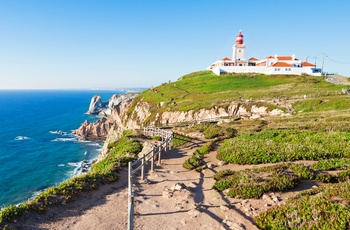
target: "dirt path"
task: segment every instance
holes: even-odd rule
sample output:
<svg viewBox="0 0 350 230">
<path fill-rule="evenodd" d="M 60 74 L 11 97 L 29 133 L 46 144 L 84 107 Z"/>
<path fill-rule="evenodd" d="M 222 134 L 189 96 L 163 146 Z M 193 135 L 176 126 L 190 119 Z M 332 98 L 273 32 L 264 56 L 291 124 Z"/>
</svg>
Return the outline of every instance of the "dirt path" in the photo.
<svg viewBox="0 0 350 230">
<path fill-rule="evenodd" d="M 185 159 L 192 155 L 193 151 L 203 142 L 195 141 L 179 149 L 174 149 L 165 153 L 161 165 L 156 166 L 155 171 L 147 173 L 147 181 L 136 181 L 133 188 L 135 195 L 135 206 L 134 229 L 251 229 L 257 229 L 252 223 L 252 217 L 246 214 L 234 206 L 235 202 L 224 197 L 219 193 L 212 189 L 214 182 L 213 176 L 216 171 L 214 167 L 217 163 L 214 151 L 206 156 L 206 160 L 215 165 L 205 170 L 200 173 L 184 169 L 182 165 Z M 79 200 L 61 207 L 53 207 L 44 215 L 33 215 L 13 226 L 19 229 L 116 229 L 127 229 L 127 172 L 125 168 L 120 174 L 120 180 L 116 183 L 104 186 L 98 190 L 84 194 Z"/>
</svg>

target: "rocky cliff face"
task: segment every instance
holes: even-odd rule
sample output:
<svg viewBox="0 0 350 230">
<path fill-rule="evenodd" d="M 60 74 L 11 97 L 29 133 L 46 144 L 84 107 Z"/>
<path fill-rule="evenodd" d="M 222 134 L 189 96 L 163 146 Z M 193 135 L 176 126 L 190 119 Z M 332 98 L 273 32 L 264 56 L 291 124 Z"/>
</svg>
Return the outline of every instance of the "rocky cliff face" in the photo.
<svg viewBox="0 0 350 230">
<path fill-rule="evenodd" d="M 109 131 L 111 127 L 112 127 L 114 123 L 111 119 L 102 118 L 95 123 L 90 123 L 86 120 L 78 129 L 73 131 L 72 133 L 79 136 L 84 140 L 98 140 L 96 139 L 102 140 L 106 139 Z"/>
<path fill-rule="evenodd" d="M 153 126 L 162 125 L 167 125 L 185 122 L 201 121 L 205 120 L 216 119 L 224 117 L 237 116 L 243 119 L 259 119 L 267 116 L 286 115 L 283 110 L 279 109 L 274 109 L 270 111 L 268 107 L 264 106 L 259 106 L 253 105 L 249 107 L 237 102 L 232 102 L 231 104 L 225 107 L 215 107 L 211 109 L 201 109 L 197 111 L 192 110 L 188 111 L 170 111 L 160 112 L 155 115 L 154 119 L 150 120 L 149 125 Z M 133 119 L 126 120 L 126 126 L 129 128 L 139 128 L 143 127 L 144 122 L 149 119 L 150 114 L 150 105 L 145 102 L 139 102 L 136 106 L 131 116 Z"/>
<path fill-rule="evenodd" d="M 174 124 L 181 122 L 189 122 L 233 116 L 238 116 L 244 119 L 261 119 L 266 116 L 289 115 L 280 109 L 269 110 L 266 106 L 256 106 L 253 102 L 251 106 L 237 102 L 233 102 L 227 106 L 223 107 L 215 107 L 211 109 L 203 109 L 196 111 L 192 110 L 188 111 L 171 111 L 159 112 L 155 115 L 150 112 L 151 108 L 150 104 L 141 100 L 136 105 L 133 111 L 128 113 L 130 107 L 133 99 L 137 95 L 133 94 L 134 95 L 113 96 L 109 103 L 110 112 L 107 118 L 104 118 L 95 123 L 84 122 L 80 128 L 73 132 L 85 139 L 105 139 L 105 144 L 99 158 L 103 158 L 106 154 L 108 144 L 116 140 L 122 133 L 125 129 L 139 129 L 149 125 L 153 126 Z M 225 118 L 220 120 L 224 122 Z"/>
</svg>

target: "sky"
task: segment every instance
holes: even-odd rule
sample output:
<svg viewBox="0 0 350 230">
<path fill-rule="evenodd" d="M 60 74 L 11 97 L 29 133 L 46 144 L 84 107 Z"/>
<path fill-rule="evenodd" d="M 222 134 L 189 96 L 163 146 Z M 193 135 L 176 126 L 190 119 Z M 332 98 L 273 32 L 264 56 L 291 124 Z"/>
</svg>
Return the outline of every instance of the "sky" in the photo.
<svg viewBox="0 0 350 230">
<path fill-rule="evenodd" d="M 0 89 L 71 89 L 153 87 L 168 81 L 174 81 L 185 74 L 204 69 L 216 60 L 227 56 L 232 58 L 232 46 L 239 31 L 243 33 L 246 46 L 246 59 L 254 56 L 260 59 L 270 55 L 291 55 L 295 54 L 297 58 L 314 63 L 321 68 L 323 53 L 325 58 L 324 71 L 350 76 L 350 31 L 348 23 L 350 22 L 350 1 L 338 0 L 305 1 L 301 0 L 286 1 L 258 0 L 243 1 L 231 0 L 131 0 L 0 0 Z"/>
</svg>

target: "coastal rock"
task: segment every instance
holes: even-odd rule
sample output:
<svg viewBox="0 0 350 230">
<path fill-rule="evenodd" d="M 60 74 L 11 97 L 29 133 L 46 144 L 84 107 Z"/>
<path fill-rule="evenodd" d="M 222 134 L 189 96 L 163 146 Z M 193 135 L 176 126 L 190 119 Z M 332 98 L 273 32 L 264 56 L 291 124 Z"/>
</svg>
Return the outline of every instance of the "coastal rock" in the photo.
<svg viewBox="0 0 350 230">
<path fill-rule="evenodd" d="M 89 109 L 87 112 L 87 114 L 93 115 L 97 115 L 98 114 L 104 109 L 105 109 L 106 105 L 106 103 L 102 102 L 102 100 L 100 96 L 99 95 L 95 95 L 91 100 L 90 104 Z"/>
<path fill-rule="evenodd" d="M 84 140 L 88 140 L 105 139 L 107 136 L 109 131 L 113 124 L 113 123 L 110 119 L 102 118 L 95 123 L 91 123 L 86 120 L 78 129 L 73 131 L 74 132 L 71 133 L 79 136 Z"/>
<path fill-rule="evenodd" d="M 129 92 L 131 93 L 121 94 L 115 94 L 110 98 L 108 102 L 104 103 L 106 104 L 106 108 L 102 109 L 98 114 L 98 116 L 103 117 L 107 117 L 111 115 L 112 115 L 114 109 L 118 108 L 123 102 L 131 101 L 134 98 L 139 94 L 137 93 L 133 93 Z"/>
</svg>

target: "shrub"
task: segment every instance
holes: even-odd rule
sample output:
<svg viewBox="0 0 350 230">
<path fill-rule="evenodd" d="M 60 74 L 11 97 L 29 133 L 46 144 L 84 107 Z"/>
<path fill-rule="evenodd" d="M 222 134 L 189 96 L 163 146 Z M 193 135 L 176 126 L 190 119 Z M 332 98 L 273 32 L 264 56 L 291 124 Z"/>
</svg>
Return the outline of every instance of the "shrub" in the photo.
<svg viewBox="0 0 350 230">
<path fill-rule="evenodd" d="M 342 172 L 340 172 L 338 173 L 337 178 L 338 176 L 338 181 L 344 182 L 349 180 L 350 178 L 350 170 Z"/>
<path fill-rule="evenodd" d="M 299 178 L 303 179 L 307 179 L 311 180 L 314 179 L 315 175 L 315 173 L 308 167 L 302 164 L 292 164 L 288 167 L 293 170 L 293 171 Z"/>
<path fill-rule="evenodd" d="M 190 141 L 190 138 L 188 137 L 183 136 L 178 134 L 174 134 L 173 139 L 173 147 L 175 148 L 185 144 L 186 143 Z"/>
<path fill-rule="evenodd" d="M 214 179 L 217 181 L 221 179 L 226 178 L 226 177 L 234 174 L 235 172 L 235 171 L 228 169 L 226 170 L 222 170 L 218 172 L 214 175 Z"/>
<path fill-rule="evenodd" d="M 237 136 L 238 132 L 236 129 L 229 127 L 230 128 L 226 128 L 225 131 L 225 137 L 228 138 L 232 138 L 236 136 Z"/>
<path fill-rule="evenodd" d="M 183 164 L 183 167 L 187 169 L 194 169 L 200 166 L 200 158 L 199 160 L 196 156 L 192 156 L 186 160 Z"/>
<path fill-rule="evenodd" d="M 321 174 L 317 174 L 315 178 L 315 180 L 323 183 L 332 183 L 337 182 L 337 177 L 334 176 L 330 174 L 326 173 L 319 173 Z"/>
<path fill-rule="evenodd" d="M 274 191 L 285 191 L 295 187 L 301 182 L 298 177 L 290 174 L 286 174 L 286 170 L 288 169 L 288 164 L 283 164 L 285 165 L 280 165 L 265 167 L 257 169 L 248 169 L 240 171 L 234 172 L 230 170 L 226 170 L 218 172 L 214 177 L 215 180 L 217 180 L 213 187 L 218 191 L 222 191 L 229 188 L 227 195 L 234 198 L 241 198 L 245 199 L 254 198 L 260 198 L 265 192 Z M 261 177 L 262 173 L 266 176 Z"/>
<path fill-rule="evenodd" d="M 192 156 L 186 160 L 183 164 L 183 167 L 187 169 L 195 169 L 198 171 L 202 171 L 203 169 L 204 168 L 200 167 L 202 163 L 202 159 L 205 154 L 209 153 L 211 149 L 215 142 L 208 142 L 199 148 L 194 151 L 193 156 Z"/>
<path fill-rule="evenodd" d="M 291 198 L 283 206 L 276 206 L 256 217 L 255 222 L 260 229 L 347 229 L 348 224 L 350 221 L 350 210 L 348 205 L 341 204 L 338 200 L 334 200 L 331 198 L 335 197 L 346 200 L 350 199 L 350 185 L 347 183 L 341 183 L 337 184 L 330 184 L 320 188 L 312 189 L 302 192 L 296 196 Z"/>
<path fill-rule="evenodd" d="M 122 136 L 129 137 L 137 137 L 140 135 L 135 131 L 137 130 L 124 130 L 122 134 Z"/>
<path fill-rule="evenodd" d="M 217 158 L 230 163 L 245 164 L 250 164 L 271 163 L 287 161 L 304 160 L 319 160 L 329 158 L 337 158 L 350 156 L 350 133 L 346 132 L 329 132 L 301 130 L 263 130 L 262 132 L 251 134 L 245 134 L 225 141 L 218 151 Z"/>
<path fill-rule="evenodd" d="M 219 126 L 215 124 L 212 124 L 203 131 L 204 136 L 206 139 L 210 139 L 220 136 L 222 132 L 222 128 Z"/>
<path fill-rule="evenodd" d="M 316 163 L 314 163 L 311 167 L 316 170 L 342 170 L 349 169 L 350 163 L 350 159 L 346 158 L 343 158 L 339 159 L 332 159 L 320 160 Z"/>
</svg>

